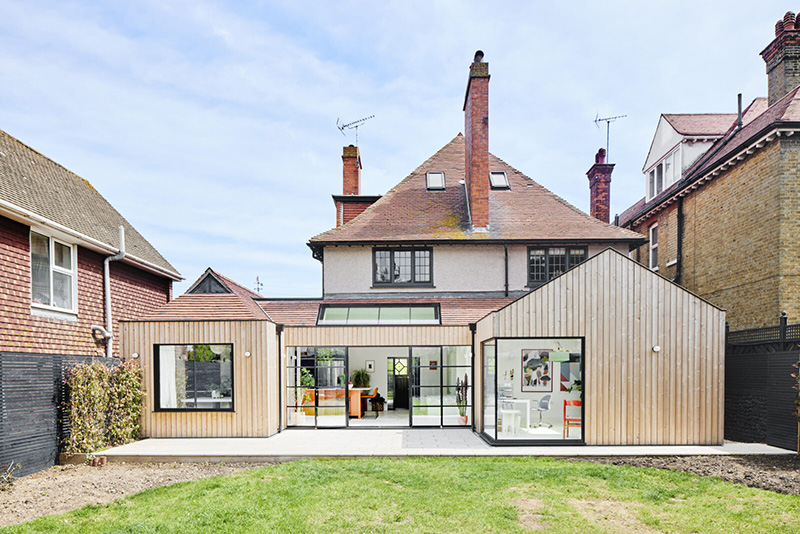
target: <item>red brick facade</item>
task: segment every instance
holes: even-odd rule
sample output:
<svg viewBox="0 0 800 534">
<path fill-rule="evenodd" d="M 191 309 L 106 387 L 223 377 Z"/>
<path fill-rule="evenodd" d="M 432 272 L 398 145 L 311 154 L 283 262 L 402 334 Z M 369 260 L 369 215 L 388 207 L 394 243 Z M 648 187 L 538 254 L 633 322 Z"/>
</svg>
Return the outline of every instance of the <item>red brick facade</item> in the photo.
<svg viewBox="0 0 800 534">
<path fill-rule="evenodd" d="M 105 340 L 92 338 L 91 325 L 105 326 L 103 284 L 103 255 L 81 247 L 77 248 L 78 315 L 76 320 L 51 319 L 34 315 L 31 310 L 31 289 L 29 227 L 0 216 L 0 351 L 78 355 L 105 355 Z M 110 266 L 114 339 L 113 344 L 114 355 L 119 356 L 119 321 L 138 317 L 168 302 L 171 295 L 171 281 L 120 262 L 112 262 Z"/>
<path fill-rule="evenodd" d="M 357 147 L 351 145 L 344 147 L 342 156 L 343 164 L 343 195 L 360 195 L 361 167 L 360 155 Z"/>
<path fill-rule="evenodd" d="M 465 157 L 466 183 L 469 193 L 469 206 L 473 228 L 486 228 L 489 223 L 489 153 L 488 88 L 489 82 L 488 63 L 474 62 L 471 66 L 464 109 L 465 113 L 465 132 L 466 146 Z"/>
<path fill-rule="evenodd" d="M 337 214 L 337 227 L 347 223 L 359 215 L 370 206 L 373 202 L 343 202 L 336 202 Z"/>
</svg>

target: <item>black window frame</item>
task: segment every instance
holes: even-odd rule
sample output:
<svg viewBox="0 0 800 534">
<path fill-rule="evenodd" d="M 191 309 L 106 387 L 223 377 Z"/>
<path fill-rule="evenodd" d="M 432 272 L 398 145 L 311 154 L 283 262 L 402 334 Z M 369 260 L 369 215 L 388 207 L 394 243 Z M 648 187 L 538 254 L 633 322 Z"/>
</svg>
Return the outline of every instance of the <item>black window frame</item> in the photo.
<svg viewBox="0 0 800 534">
<path fill-rule="evenodd" d="M 374 288 L 397 287 L 434 287 L 433 275 L 434 267 L 433 249 L 430 247 L 374 247 L 372 250 L 372 284 Z M 390 272 L 395 272 L 395 252 L 411 252 L 411 282 L 379 281 L 377 275 L 377 262 L 376 257 L 379 252 L 388 252 L 390 260 Z M 427 252 L 429 256 L 428 280 L 424 281 L 417 281 L 416 262 L 416 254 L 419 252 Z"/>
<path fill-rule="evenodd" d="M 154 383 L 154 412 L 235 412 L 235 397 L 236 391 L 234 357 L 235 359 L 235 347 L 234 343 L 212 343 L 161 343 L 153 345 Z M 214 407 L 206 408 L 189 407 L 185 408 L 167 408 L 161 407 L 161 400 L 160 395 L 161 391 L 160 384 L 161 373 L 160 362 L 160 347 L 165 346 L 186 346 L 190 345 L 223 345 L 230 346 L 231 362 L 231 388 L 230 408 L 218 408 Z"/>
<path fill-rule="evenodd" d="M 549 250 L 552 248 L 561 248 L 565 249 L 565 258 L 566 264 L 562 274 L 567 271 L 589 259 L 588 252 L 588 246 L 558 245 L 560 244 L 549 244 L 547 245 L 529 245 L 527 248 L 527 287 L 535 288 L 545 284 L 554 279 L 549 277 L 550 267 L 550 254 Z M 533 280 L 531 270 L 531 252 L 534 250 L 543 250 L 545 253 L 545 280 Z M 574 264 L 570 263 L 571 256 L 571 251 L 576 251 L 578 250 L 583 252 L 583 260 Z"/>
</svg>

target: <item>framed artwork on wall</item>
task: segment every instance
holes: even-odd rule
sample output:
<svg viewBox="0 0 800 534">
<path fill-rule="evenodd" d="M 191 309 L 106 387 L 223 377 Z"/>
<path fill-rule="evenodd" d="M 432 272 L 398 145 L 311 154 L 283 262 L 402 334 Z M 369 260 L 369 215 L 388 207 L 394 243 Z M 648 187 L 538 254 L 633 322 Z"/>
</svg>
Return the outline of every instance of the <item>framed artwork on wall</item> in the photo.
<svg viewBox="0 0 800 534">
<path fill-rule="evenodd" d="M 373 360 L 366 360 L 366 369 L 368 373 L 373 373 L 375 370 L 375 361 Z"/>
<path fill-rule="evenodd" d="M 553 385 L 552 374 L 552 363 L 549 355 L 550 349 L 522 349 L 521 362 L 522 373 L 521 392 L 552 392 Z"/>
</svg>

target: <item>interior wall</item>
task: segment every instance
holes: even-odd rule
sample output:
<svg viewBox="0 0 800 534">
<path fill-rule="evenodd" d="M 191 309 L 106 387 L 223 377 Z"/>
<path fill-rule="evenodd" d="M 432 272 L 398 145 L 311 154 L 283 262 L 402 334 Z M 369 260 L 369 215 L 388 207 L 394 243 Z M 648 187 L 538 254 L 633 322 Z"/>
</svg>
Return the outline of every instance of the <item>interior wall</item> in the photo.
<svg viewBox="0 0 800 534">
<path fill-rule="evenodd" d="M 357 369 L 366 368 L 366 360 L 372 360 L 376 363 L 374 373 L 370 373 L 370 388 L 378 387 L 378 391 L 383 397 L 387 397 L 388 387 L 388 381 L 387 377 L 388 369 L 387 361 L 388 357 L 408 358 L 408 347 L 350 347 L 348 351 L 349 361 L 349 373 Z"/>
</svg>

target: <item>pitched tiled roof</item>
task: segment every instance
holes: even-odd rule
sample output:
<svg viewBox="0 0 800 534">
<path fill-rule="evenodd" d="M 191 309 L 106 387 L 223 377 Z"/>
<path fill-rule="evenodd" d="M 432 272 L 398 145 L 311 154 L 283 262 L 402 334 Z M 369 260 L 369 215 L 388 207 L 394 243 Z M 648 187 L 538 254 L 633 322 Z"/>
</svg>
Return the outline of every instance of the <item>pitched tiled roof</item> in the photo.
<svg viewBox="0 0 800 534">
<path fill-rule="evenodd" d="M 669 122 L 678 133 L 688 136 L 701 136 L 705 135 L 714 136 L 721 135 L 728 131 L 731 125 L 737 118 L 737 114 L 663 114 L 664 118 Z"/>
<path fill-rule="evenodd" d="M 800 122 L 800 85 L 769 108 L 766 98 L 757 98 L 743 111 L 742 128 L 737 131 L 736 116 L 722 136 L 690 167 L 684 173 L 684 177 L 648 202 L 643 198 L 623 212 L 619 219 L 620 225 L 628 224 L 673 197 L 680 191 L 714 168 L 741 149 L 741 145 L 771 126 L 781 122 Z"/>
<path fill-rule="evenodd" d="M 118 225 L 125 227 L 125 246 L 127 254 L 157 267 L 176 280 L 183 279 L 174 267 L 104 198 L 85 180 L 22 143 L 0 129 L 0 201 L 34 214 L 115 249 L 119 247 Z"/>
<path fill-rule="evenodd" d="M 602 222 L 582 212 L 495 156 L 489 155 L 490 171 L 506 171 L 510 185 L 510 190 L 489 190 L 489 231 L 485 233 L 471 233 L 464 186 L 457 183 L 464 178 L 465 146 L 464 137 L 459 134 L 365 211 L 348 223 L 313 237 L 310 241 L 311 246 L 328 243 L 373 242 L 514 240 L 601 241 L 640 241 L 643 236 Z M 426 176 L 427 171 L 444 171 L 446 184 L 445 191 L 427 191 Z"/>
<path fill-rule="evenodd" d="M 383 299 L 342 299 L 308 300 L 272 300 L 266 299 L 257 301 L 272 321 L 288 326 L 312 326 L 316 325 L 320 304 L 335 305 L 379 304 L 439 303 L 440 307 L 441 321 L 442 326 L 465 326 L 482 318 L 492 311 L 496 310 L 517 299 L 515 298 L 446 298 Z"/>
<path fill-rule="evenodd" d="M 145 316 L 135 319 L 139 321 L 203 321 L 244 320 L 268 320 L 267 316 L 254 299 L 263 297 L 216 272 L 209 268 L 198 280 L 199 281 L 210 273 L 219 279 L 232 293 L 200 294 L 184 294 Z"/>
</svg>

